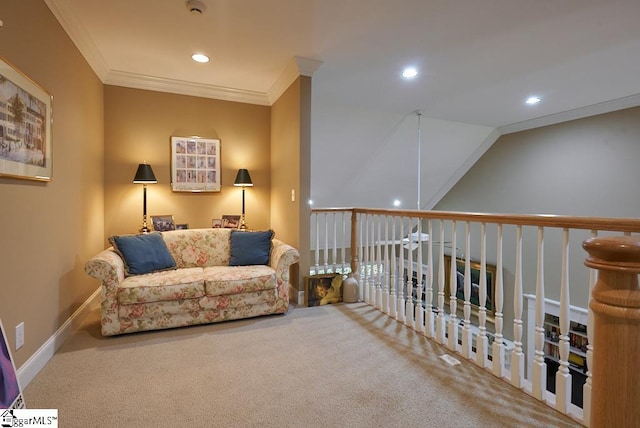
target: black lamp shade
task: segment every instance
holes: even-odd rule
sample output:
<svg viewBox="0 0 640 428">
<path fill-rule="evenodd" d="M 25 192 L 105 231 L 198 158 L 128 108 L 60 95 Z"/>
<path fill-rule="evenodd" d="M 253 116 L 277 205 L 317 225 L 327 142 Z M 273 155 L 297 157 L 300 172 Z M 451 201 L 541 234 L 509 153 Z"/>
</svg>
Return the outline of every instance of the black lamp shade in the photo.
<svg viewBox="0 0 640 428">
<path fill-rule="evenodd" d="M 234 182 L 234 186 L 253 186 L 253 184 L 249 173 L 248 170 L 243 168 L 244 169 L 239 169 L 236 177 Z"/>
<path fill-rule="evenodd" d="M 139 164 L 137 171 L 133 180 L 133 183 L 139 183 L 144 184 L 153 183 L 157 183 L 157 180 L 152 169 L 150 165 L 146 164 Z"/>
</svg>

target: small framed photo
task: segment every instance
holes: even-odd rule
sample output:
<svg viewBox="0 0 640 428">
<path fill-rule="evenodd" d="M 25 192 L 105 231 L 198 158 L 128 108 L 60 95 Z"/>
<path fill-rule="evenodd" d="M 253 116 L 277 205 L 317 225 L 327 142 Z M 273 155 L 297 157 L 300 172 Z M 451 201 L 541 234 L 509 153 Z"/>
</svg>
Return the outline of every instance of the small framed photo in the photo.
<svg viewBox="0 0 640 428">
<path fill-rule="evenodd" d="M 236 229 L 239 227 L 240 223 L 240 215 L 223 215 L 222 218 L 222 227 L 225 228 L 229 228 Z"/>
<path fill-rule="evenodd" d="M 184 230 L 188 229 L 188 224 L 176 224 L 176 230 Z"/>
<path fill-rule="evenodd" d="M 222 219 L 212 219 L 212 228 L 222 228 Z"/>
<path fill-rule="evenodd" d="M 175 230 L 176 228 L 174 221 L 173 215 L 152 215 L 151 218 L 153 226 L 153 230 L 162 232 L 167 231 Z"/>
</svg>

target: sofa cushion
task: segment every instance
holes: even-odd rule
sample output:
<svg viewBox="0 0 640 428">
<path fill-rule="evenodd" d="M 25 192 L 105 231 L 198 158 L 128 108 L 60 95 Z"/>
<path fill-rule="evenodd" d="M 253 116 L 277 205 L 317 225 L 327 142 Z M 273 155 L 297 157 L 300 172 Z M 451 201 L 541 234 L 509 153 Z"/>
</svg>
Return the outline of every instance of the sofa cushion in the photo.
<svg viewBox="0 0 640 428">
<path fill-rule="evenodd" d="M 252 232 L 248 231 L 238 231 L 232 230 L 230 237 L 230 257 L 229 266 L 267 265 L 269 262 L 269 258 L 272 244 L 273 230 Z"/>
<path fill-rule="evenodd" d="M 214 296 L 236 294 L 271 289 L 275 289 L 277 284 L 275 272 L 271 267 L 262 265 L 255 265 L 251 266 L 220 266 L 208 267 L 204 269 L 205 292 L 207 296 Z"/>
<path fill-rule="evenodd" d="M 204 277 L 202 268 L 186 268 L 168 271 L 156 272 L 144 275 L 132 276 L 128 277 L 118 286 L 117 299 L 120 304 L 128 305 L 139 303 L 147 303 L 161 301 L 167 301 L 198 298 L 204 296 Z"/>
<path fill-rule="evenodd" d="M 125 266 L 126 275 L 139 275 L 161 270 L 172 269 L 176 267 L 175 261 L 169 252 L 165 243 L 160 233 L 155 232 L 150 234 L 111 236 L 109 240 L 114 249 L 123 259 Z"/>
<path fill-rule="evenodd" d="M 177 268 L 215 266 L 220 265 L 229 266 L 229 261 L 230 229 L 219 228 L 217 229 L 210 228 L 206 229 L 193 229 L 162 232 L 162 236 L 168 248 L 176 263 Z"/>
</svg>

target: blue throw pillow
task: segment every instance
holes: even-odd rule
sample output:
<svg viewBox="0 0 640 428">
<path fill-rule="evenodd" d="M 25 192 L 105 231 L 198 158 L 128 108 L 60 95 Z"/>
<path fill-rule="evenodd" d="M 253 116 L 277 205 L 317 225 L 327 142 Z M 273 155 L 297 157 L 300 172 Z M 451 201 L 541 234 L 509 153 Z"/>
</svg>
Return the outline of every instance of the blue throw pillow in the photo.
<svg viewBox="0 0 640 428">
<path fill-rule="evenodd" d="M 148 234 L 113 236 L 108 239 L 117 253 L 123 258 L 127 275 L 139 275 L 161 270 L 174 269 L 176 265 L 160 233 L 156 232 Z"/>
<path fill-rule="evenodd" d="M 273 235 L 273 230 L 256 232 L 231 230 L 230 239 L 230 257 L 229 266 L 268 265 L 269 261 Z"/>
</svg>

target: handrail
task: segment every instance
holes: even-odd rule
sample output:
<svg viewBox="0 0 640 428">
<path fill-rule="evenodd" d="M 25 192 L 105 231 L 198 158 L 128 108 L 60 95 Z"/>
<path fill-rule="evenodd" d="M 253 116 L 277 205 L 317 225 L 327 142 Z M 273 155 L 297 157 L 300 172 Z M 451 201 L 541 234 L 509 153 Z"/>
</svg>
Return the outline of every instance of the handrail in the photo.
<svg viewBox="0 0 640 428">
<path fill-rule="evenodd" d="M 604 230 L 620 232 L 640 233 L 640 219 L 630 218 L 602 217 L 573 216 L 544 214 L 508 214 L 441 211 L 435 211 L 409 210 L 343 207 L 345 208 L 312 208 L 311 213 L 351 212 L 357 214 L 388 215 L 426 219 L 469 221 L 479 223 L 502 224 L 576 229 L 587 230 Z"/>
</svg>

